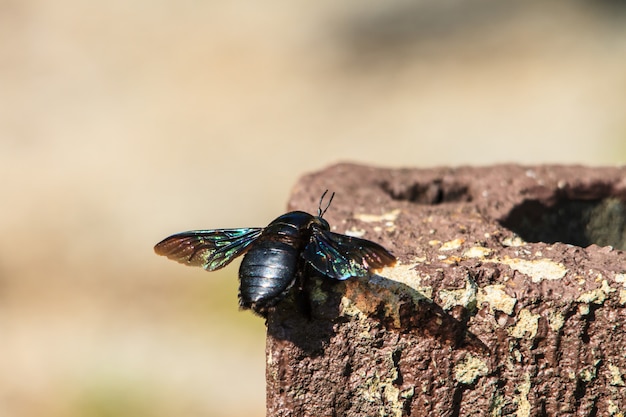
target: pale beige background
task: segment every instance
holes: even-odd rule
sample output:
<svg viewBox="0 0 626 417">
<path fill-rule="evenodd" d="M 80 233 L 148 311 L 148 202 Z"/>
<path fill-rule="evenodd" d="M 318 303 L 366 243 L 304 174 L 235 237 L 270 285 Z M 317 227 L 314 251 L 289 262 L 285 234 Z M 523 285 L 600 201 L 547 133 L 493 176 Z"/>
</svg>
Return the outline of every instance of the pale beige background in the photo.
<svg viewBox="0 0 626 417">
<path fill-rule="evenodd" d="M 499 162 L 617 164 L 626 160 L 626 18 L 618 2 L 551 2 L 447 1 L 320 1 L 314 2 L 174 1 L 0 0 L 0 192 L 0 416 L 264 416 L 264 321 L 237 309 L 236 265 L 211 275 L 155 256 L 151 246 L 169 233 L 195 228 L 261 226 L 283 212 L 290 189 L 301 174 L 345 160 L 388 166 L 479 165 Z"/>
</svg>

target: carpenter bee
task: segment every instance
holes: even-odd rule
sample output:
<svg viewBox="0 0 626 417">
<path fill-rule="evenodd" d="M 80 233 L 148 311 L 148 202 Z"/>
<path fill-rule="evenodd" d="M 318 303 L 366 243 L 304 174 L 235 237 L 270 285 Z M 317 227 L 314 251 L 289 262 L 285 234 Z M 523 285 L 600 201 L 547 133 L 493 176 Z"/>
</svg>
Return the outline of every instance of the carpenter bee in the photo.
<svg viewBox="0 0 626 417">
<path fill-rule="evenodd" d="M 250 309 L 262 316 L 266 316 L 269 309 L 283 299 L 297 280 L 304 279 L 305 269 L 309 267 L 326 277 L 335 280 L 367 276 L 370 270 L 393 265 L 397 259 L 379 244 L 366 240 L 331 232 L 329 224 L 323 217 L 334 196 L 333 192 L 326 207 L 322 211 L 322 202 L 328 190 L 321 195 L 317 216 L 301 211 L 294 211 L 281 215 L 264 228 L 245 228 L 198 230 L 175 234 L 158 243 L 154 248 L 155 252 L 183 264 L 201 267 L 208 271 L 213 271 L 224 267 L 235 258 L 245 253 L 239 271 L 239 304 L 242 309 Z"/>
</svg>

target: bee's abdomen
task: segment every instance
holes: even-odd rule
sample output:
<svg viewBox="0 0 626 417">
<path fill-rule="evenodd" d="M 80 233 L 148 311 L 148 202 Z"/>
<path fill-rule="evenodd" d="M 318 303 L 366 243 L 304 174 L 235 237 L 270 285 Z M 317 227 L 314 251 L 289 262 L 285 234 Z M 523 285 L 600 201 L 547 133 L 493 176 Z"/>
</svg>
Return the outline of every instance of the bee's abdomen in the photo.
<svg viewBox="0 0 626 417">
<path fill-rule="evenodd" d="M 286 292 L 294 283 L 298 260 L 298 249 L 293 246 L 283 242 L 269 240 L 260 242 L 249 250 L 244 257 L 239 270 L 240 285 L 239 296 L 241 308 L 251 308 L 258 313 L 263 313 L 265 309 L 280 301 Z"/>
</svg>

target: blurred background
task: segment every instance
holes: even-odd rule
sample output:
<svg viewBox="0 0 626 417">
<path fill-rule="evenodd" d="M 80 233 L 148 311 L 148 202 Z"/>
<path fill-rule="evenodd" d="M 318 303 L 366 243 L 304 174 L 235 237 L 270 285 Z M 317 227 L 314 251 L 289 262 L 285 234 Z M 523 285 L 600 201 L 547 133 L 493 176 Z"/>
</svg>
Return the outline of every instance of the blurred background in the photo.
<svg viewBox="0 0 626 417">
<path fill-rule="evenodd" d="M 153 255 L 152 246 L 170 233 L 199 228 L 263 226 L 284 211 L 290 189 L 301 175 L 343 160 L 385 166 L 480 165 L 505 162 L 610 165 L 626 161 L 626 6 L 620 1 L 506 1 L 490 0 L 354 1 L 156 1 L 0 0 L 0 198 L 0 416 L 264 416 L 264 320 L 237 309 L 237 261 L 227 269 L 209 274 Z"/>
</svg>

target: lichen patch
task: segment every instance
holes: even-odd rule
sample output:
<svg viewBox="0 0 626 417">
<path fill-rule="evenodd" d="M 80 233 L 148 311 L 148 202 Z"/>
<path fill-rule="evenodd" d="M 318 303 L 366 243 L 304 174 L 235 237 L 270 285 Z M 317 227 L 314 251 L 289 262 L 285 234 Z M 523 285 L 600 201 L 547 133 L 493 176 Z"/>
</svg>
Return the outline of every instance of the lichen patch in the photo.
<svg viewBox="0 0 626 417">
<path fill-rule="evenodd" d="M 463 252 L 463 257 L 468 258 L 476 258 L 481 259 L 485 258 L 491 254 L 492 250 L 488 248 L 479 246 L 474 246 L 469 248 Z"/>
<path fill-rule="evenodd" d="M 396 381 L 398 380 L 399 370 L 392 357 L 389 357 L 387 362 L 388 368 L 383 374 L 377 368 L 369 375 L 363 374 L 364 382 L 357 393 L 357 397 L 372 403 L 382 404 L 379 410 L 379 416 L 387 416 L 400 417 L 403 415 L 404 403 L 414 395 L 414 387 L 403 390 L 396 386 Z"/>
<path fill-rule="evenodd" d="M 622 417 L 624 417 L 624 413 L 620 412 L 619 407 L 619 406 L 614 403 L 611 399 L 609 399 L 608 404 L 608 411 L 611 416 Z"/>
<path fill-rule="evenodd" d="M 365 237 L 366 231 L 363 229 L 361 229 L 353 227 L 353 228 L 345 230 L 344 234 L 348 236 L 359 238 L 362 238 L 364 235 Z"/>
<path fill-rule="evenodd" d="M 530 391 L 531 385 L 530 376 L 527 372 L 524 376 L 524 382 L 519 385 L 518 388 L 519 395 L 517 399 L 517 406 L 516 417 L 529 417 L 531 414 L 531 404 L 528 398 Z"/>
<path fill-rule="evenodd" d="M 467 277 L 465 287 L 461 289 L 451 290 L 443 289 L 439 291 L 439 297 L 442 302 L 441 307 L 445 310 L 449 310 L 455 306 L 459 305 L 471 310 L 475 309 L 477 302 L 477 290 L 478 288 L 475 282 L 471 279 Z"/>
<path fill-rule="evenodd" d="M 486 375 L 489 370 L 487 364 L 481 359 L 470 354 L 468 354 L 461 362 L 457 363 L 454 369 L 455 371 L 455 379 L 460 383 L 467 385 L 471 385 L 479 378 Z"/>
<path fill-rule="evenodd" d="M 616 289 L 610 287 L 607 281 L 603 279 L 601 287 L 593 290 L 582 293 L 577 299 L 578 302 L 587 303 L 599 304 L 603 304 L 609 294 L 616 291 Z"/>
<path fill-rule="evenodd" d="M 477 294 L 477 302 L 479 306 L 483 303 L 488 303 L 492 313 L 496 310 L 501 311 L 508 315 L 512 314 L 517 301 L 517 299 L 508 295 L 504 290 L 505 286 L 501 284 L 496 284 L 494 285 L 490 285 L 480 288 Z"/>
<path fill-rule="evenodd" d="M 344 296 L 341 300 L 340 307 L 340 314 L 343 316 L 354 317 L 358 317 L 364 313 L 348 298 Z"/>
<path fill-rule="evenodd" d="M 597 377 L 597 369 L 601 361 L 600 360 L 596 360 L 593 365 L 590 365 L 586 366 L 579 372 L 578 377 L 580 380 L 587 383 L 592 381 L 593 380 Z"/>
<path fill-rule="evenodd" d="M 507 237 L 505 238 L 501 241 L 502 245 L 509 247 L 520 247 L 526 245 L 526 242 L 518 236 L 510 236 L 512 237 Z"/>
<path fill-rule="evenodd" d="M 381 269 L 379 273 L 380 276 L 406 285 L 412 288 L 425 297 L 432 300 L 433 292 L 432 287 L 422 285 L 422 278 L 418 272 L 414 269 L 417 264 L 397 264 L 394 266 Z M 376 279 L 376 276 L 372 277 Z"/>
<path fill-rule="evenodd" d="M 539 314 L 533 314 L 527 309 L 520 310 L 518 320 L 516 324 L 508 329 L 508 332 L 510 336 L 520 339 L 525 338 L 529 339 L 533 339 L 537 335 L 538 327 Z"/>
<path fill-rule="evenodd" d="M 394 222 L 397 218 L 401 211 L 400 209 L 395 209 L 388 212 L 379 215 L 375 214 L 355 214 L 353 217 L 358 220 L 366 223 L 381 222 Z"/>
<path fill-rule="evenodd" d="M 561 264 L 546 258 L 534 260 L 527 260 L 516 258 L 506 258 L 496 261 L 497 262 L 507 265 L 512 269 L 531 277 L 532 283 L 538 283 L 544 280 L 555 280 L 563 278 L 566 274 L 568 270 Z"/>
<path fill-rule="evenodd" d="M 565 318 L 563 314 L 559 311 L 550 311 L 548 314 L 548 324 L 551 329 L 556 332 L 559 332 L 562 328 L 565 322 Z"/>
<path fill-rule="evenodd" d="M 613 386 L 618 386 L 622 387 L 626 385 L 624 382 L 621 371 L 619 367 L 613 364 L 609 364 L 608 367 L 611 377 L 610 384 Z"/>
<path fill-rule="evenodd" d="M 462 238 L 458 238 L 450 241 L 444 242 L 439 249 L 441 251 L 448 251 L 455 250 L 461 247 L 462 245 L 465 241 L 466 240 Z"/>
<path fill-rule="evenodd" d="M 618 273 L 620 274 L 615 274 L 614 279 L 615 282 L 623 284 L 622 285 L 623 289 L 620 289 L 618 295 L 619 293 L 619 301 L 620 305 L 625 305 L 626 303 L 626 274 L 622 273 Z"/>
</svg>

